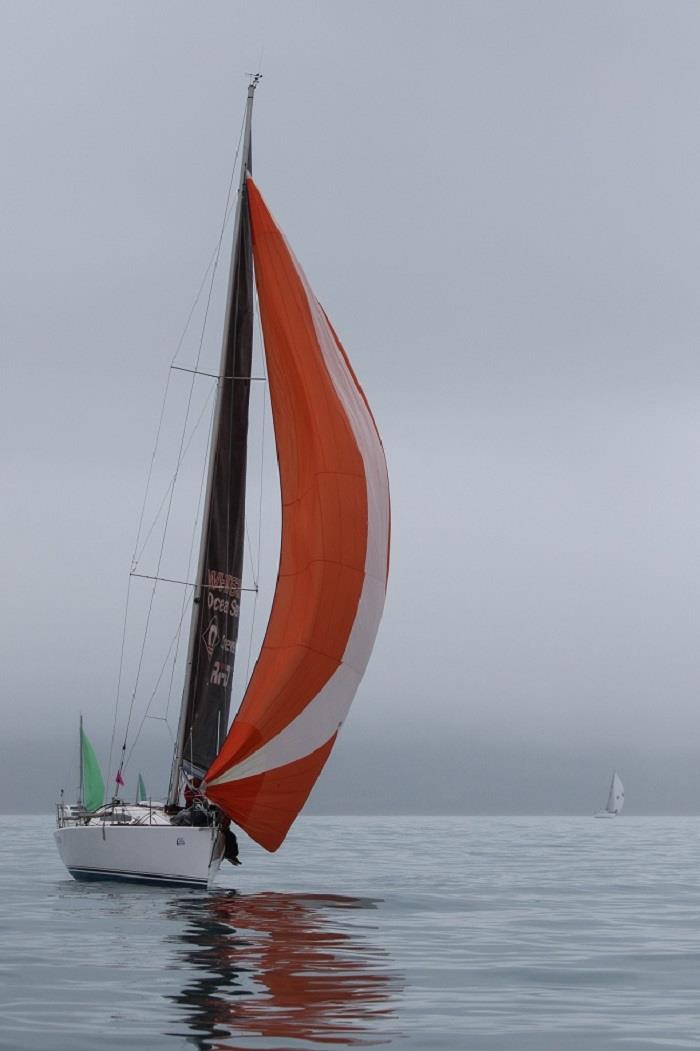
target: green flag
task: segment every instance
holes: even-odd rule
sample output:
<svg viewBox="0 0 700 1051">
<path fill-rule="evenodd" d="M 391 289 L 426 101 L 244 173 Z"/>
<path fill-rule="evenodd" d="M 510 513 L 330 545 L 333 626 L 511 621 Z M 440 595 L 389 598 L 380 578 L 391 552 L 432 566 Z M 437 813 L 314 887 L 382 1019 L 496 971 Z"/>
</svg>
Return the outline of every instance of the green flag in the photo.
<svg viewBox="0 0 700 1051">
<path fill-rule="evenodd" d="M 104 782 L 98 761 L 93 748 L 87 736 L 80 726 L 83 796 L 83 802 L 87 811 L 94 811 L 104 803 Z"/>
<path fill-rule="evenodd" d="M 139 773 L 137 785 L 136 802 L 138 803 L 147 801 L 148 797 L 148 794 L 141 774 Z"/>
</svg>

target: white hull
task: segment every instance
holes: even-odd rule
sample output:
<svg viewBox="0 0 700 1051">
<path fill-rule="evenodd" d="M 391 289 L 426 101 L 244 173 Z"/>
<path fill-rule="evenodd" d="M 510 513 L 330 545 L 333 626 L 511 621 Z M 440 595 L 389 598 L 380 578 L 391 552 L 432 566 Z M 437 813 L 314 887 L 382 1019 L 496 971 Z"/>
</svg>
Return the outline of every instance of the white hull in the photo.
<svg viewBox="0 0 700 1051">
<path fill-rule="evenodd" d="M 69 825 L 58 828 L 54 834 L 61 858 L 71 875 L 78 880 L 117 880 L 172 885 L 209 886 L 217 873 L 222 855 L 222 838 L 219 832 L 210 826 L 199 827 L 164 824 L 120 825 L 94 821 L 89 824 Z"/>
<path fill-rule="evenodd" d="M 615 818 L 618 816 L 616 813 L 607 811 L 601 811 L 594 815 L 595 818 L 606 819 Z"/>
</svg>

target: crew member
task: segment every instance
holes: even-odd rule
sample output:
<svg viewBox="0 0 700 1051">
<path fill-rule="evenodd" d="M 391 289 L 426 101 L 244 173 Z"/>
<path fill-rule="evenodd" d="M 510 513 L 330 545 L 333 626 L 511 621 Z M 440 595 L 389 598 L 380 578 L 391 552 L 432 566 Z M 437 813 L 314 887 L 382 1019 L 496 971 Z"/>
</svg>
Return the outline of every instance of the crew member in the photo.
<svg viewBox="0 0 700 1051">
<path fill-rule="evenodd" d="M 198 790 L 201 784 L 201 778 L 193 778 L 191 782 L 186 783 L 184 790 L 185 807 L 171 818 L 171 823 L 179 826 L 184 825 L 202 826 L 207 825 L 209 821 L 202 794 Z"/>
<path fill-rule="evenodd" d="M 220 819 L 220 824 L 224 837 L 224 858 L 234 865 L 240 865 L 238 841 L 236 836 L 230 827 L 230 818 L 222 812 Z"/>
</svg>

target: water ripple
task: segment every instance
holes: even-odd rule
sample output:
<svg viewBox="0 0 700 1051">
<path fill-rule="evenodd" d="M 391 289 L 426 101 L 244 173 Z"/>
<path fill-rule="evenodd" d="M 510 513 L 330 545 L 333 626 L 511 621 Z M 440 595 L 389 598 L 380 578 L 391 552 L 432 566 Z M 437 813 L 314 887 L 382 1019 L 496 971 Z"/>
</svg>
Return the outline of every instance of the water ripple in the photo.
<svg viewBox="0 0 700 1051">
<path fill-rule="evenodd" d="M 275 857 L 244 844 L 244 868 L 229 871 L 213 894 L 110 884 L 76 884 L 66 875 L 55 852 L 47 818 L 2 818 L 0 842 L 0 919 L 3 934 L 0 958 L 0 1047 L 15 1051 L 185 1047 L 269 1051 L 387 1045 L 409 1048 L 478 1051 L 590 1051 L 700 1047 L 700 823 L 693 819 L 491 819 L 459 818 L 305 819 Z"/>
</svg>

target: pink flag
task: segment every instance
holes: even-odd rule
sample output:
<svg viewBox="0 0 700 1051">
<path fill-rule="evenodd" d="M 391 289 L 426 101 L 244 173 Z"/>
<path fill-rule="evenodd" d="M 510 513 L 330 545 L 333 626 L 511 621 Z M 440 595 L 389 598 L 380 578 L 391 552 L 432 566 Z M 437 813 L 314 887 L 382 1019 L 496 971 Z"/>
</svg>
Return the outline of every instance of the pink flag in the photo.
<svg viewBox="0 0 700 1051">
<path fill-rule="evenodd" d="M 117 771 L 116 778 L 116 784 L 119 786 L 124 786 L 125 783 L 121 773 L 121 769 Z"/>
</svg>

